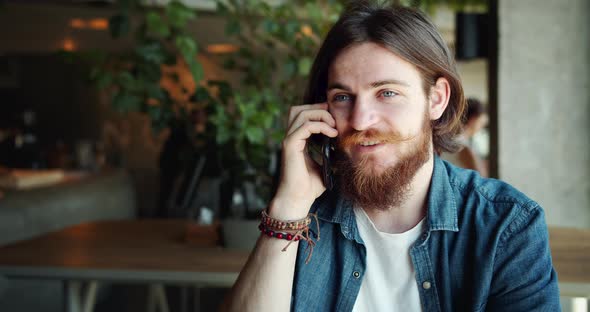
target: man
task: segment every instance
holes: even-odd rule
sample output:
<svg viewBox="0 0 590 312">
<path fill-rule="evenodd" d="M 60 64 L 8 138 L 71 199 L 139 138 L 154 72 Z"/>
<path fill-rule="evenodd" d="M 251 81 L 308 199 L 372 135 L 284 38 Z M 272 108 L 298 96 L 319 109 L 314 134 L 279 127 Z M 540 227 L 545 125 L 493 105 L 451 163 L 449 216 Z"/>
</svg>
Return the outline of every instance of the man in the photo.
<svg viewBox="0 0 590 312">
<path fill-rule="evenodd" d="M 453 151 L 458 145 L 452 140 L 460 131 L 465 102 L 453 59 L 438 32 L 423 14 L 410 9 L 357 2 L 349 7 L 327 36 L 315 60 L 306 97 L 307 105 L 295 106 L 290 111 L 288 130 L 283 143 L 282 178 L 261 225 L 262 235 L 229 296 L 226 308 L 232 311 L 554 311 L 560 310 L 556 274 L 552 265 L 543 211 L 535 202 L 505 183 L 480 177 L 477 173 L 460 169 L 441 160 L 437 155 L 443 151 Z M 337 183 L 332 191 L 325 191 L 320 168 L 307 153 L 308 140 L 312 134 L 320 134 L 335 139 L 334 166 Z M 305 232 L 307 223 L 289 221 L 305 219 L 309 212 L 317 213 L 321 240 L 312 234 L 301 236 L 307 242 L 295 241 L 289 232 L 290 246 L 276 233 L 287 224 Z M 313 230 L 318 224 L 308 225 Z"/>
</svg>

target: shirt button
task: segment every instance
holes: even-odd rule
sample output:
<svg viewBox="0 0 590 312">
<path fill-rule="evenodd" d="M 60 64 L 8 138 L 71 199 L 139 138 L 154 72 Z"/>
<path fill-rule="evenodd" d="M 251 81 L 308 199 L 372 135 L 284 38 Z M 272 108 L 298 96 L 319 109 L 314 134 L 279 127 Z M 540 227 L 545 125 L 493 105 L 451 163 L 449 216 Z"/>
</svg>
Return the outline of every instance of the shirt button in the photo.
<svg viewBox="0 0 590 312">
<path fill-rule="evenodd" d="M 431 287 L 431 283 L 429 281 L 425 281 L 424 283 L 423 281 L 422 287 L 426 290 L 430 289 Z"/>
<path fill-rule="evenodd" d="M 354 271 L 353 274 L 354 278 L 357 278 L 357 280 L 360 276 L 360 272 L 356 271 Z"/>
</svg>

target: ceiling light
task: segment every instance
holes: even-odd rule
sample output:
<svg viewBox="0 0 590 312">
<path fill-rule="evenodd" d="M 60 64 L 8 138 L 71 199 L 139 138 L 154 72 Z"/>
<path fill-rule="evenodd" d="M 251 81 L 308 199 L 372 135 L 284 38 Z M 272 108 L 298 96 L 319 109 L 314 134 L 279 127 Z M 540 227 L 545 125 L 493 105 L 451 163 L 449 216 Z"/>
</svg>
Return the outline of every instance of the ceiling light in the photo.
<svg viewBox="0 0 590 312">
<path fill-rule="evenodd" d="M 71 52 L 76 50 L 76 46 L 74 41 L 70 38 L 65 38 L 63 42 L 62 49 L 65 51 Z"/>
<path fill-rule="evenodd" d="M 74 18 L 70 20 L 69 24 L 71 28 L 79 29 L 83 29 L 87 27 L 86 22 L 82 19 L 78 18 Z"/>
<path fill-rule="evenodd" d="M 96 30 L 104 30 L 108 29 L 109 24 L 107 19 L 103 18 L 93 18 L 95 19 L 91 19 L 88 23 L 90 28 Z"/>
</svg>

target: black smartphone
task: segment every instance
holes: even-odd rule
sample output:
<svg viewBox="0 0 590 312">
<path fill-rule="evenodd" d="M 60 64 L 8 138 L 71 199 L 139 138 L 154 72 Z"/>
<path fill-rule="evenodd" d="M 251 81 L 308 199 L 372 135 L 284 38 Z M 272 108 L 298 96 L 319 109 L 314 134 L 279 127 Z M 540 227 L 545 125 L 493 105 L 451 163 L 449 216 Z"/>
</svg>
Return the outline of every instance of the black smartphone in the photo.
<svg viewBox="0 0 590 312">
<path fill-rule="evenodd" d="M 331 159 L 332 154 L 334 151 L 333 139 L 321 134 L 315 134 L 310 137 L 308 148 L 308 151 L 311 157 L 321 166 L 322 176 L 323 182 L 327 190 L 332 190 L 334 186 L 334 180 Z M 319 102 L 326 102 L 326 97 L 319 98 Z"/>
<path fill-rule="evenodd" d="M 325 186 L 328 190 L 332 190 L 334 186 L 334 181 L 331 163 L 331 154 L 334 149 L 331 138 L 322 135 L 322 142 L 321 146 L 322 162 L 321 166 L 322 170 L 322 174 L 323 182 Z"/>
</svg>

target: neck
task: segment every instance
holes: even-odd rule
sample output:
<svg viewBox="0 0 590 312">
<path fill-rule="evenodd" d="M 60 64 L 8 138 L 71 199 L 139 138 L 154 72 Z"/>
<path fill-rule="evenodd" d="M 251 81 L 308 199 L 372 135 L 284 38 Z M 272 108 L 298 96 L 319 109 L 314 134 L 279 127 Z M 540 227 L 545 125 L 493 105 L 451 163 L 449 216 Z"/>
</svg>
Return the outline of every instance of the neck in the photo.
<svg viewBox="0 0 590 312">
<path fill-rule="evenodd" d="M 403 233 L 415 227 L 426 215 L 428 194 L 434 166 L 434 155 L 431 153 L 429 160 L 417 171 L 410 185 L 410 192 L 405 200 L 400 206 L 392 207 L 386 210 L 379 210 L 373 209 L 369 210 L 365 210 L 367 214 L 379 231 L 389 233 Z"/>
</svg>

